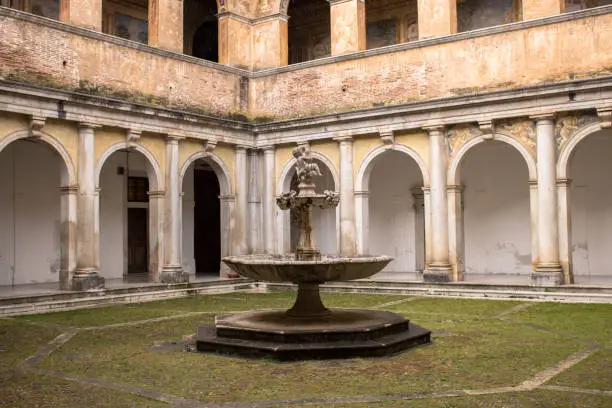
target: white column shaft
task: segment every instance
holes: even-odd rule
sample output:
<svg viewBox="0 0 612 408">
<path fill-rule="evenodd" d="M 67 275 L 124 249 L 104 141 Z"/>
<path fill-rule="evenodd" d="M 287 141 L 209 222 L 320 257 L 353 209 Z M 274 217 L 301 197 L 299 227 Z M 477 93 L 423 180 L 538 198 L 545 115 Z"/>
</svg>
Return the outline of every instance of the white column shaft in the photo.
<svg viewBox="0 0 612 408">
<path fill-rule="evenodd" d="M 356 249 L 355 218 L 355 202 L 354 187 L 353 164 L 353 140 L 349 138 L 344 138 L 339 140 L 340 158 L 340 235 L 340 254 L 344 256 L 354 256 Z"/>
<path fill-rule="evenodd" d="M 78 172 L 79 190 L 77 206 L 77 273 L 97 273 L 96 259 L 98 258 L 96 244 L 98 241 L 95 236 L 96 216 L 95 164 L 94 151 L 94 125 L 82 124 L 79 127 L 78 156 Z"/>
<path fill-rule="evenodd" d="M 172 137 L 168 137 L 166 144 L 166 204 L 164 226 L 165 256 L 164 269 L 181 269 L 180 232 L 181 232 L 180 215 L 179 167 L 178 163 L 179 157 L 179 143 L 177 138 Z"/>
<path fill-rule="evenodd" d="M 445 267 L 449 265 L 448 211 L 446 169 L 447 171 L 447 150 L 443 128 L 434 128 L 429 131 L 430 147 L 431 182 L 430 191 L 431 209 L 432 247 L 431 266 L 438 266 Z"/>
<path fill-rule="evenodd" d="M 558 231 L 557 208 L 556 175 L 556 147 L 554 133 L 554 122 L 552 118 L 537 119 L 537 156 L 538 178 L 538 224 L 539 264 L 554 267 L 559 266 Z"/>
<path fill-rule="evenodd" d="M 263 204 L 264 232 L 264 249 L 265 253 L 275 253 L 276 241 L 274 224 L 275 216 L 275 210 L 276 206 L 275 201 L 276 179 L 275 158 L 275 150 L 273 147 L 264 148 L 264 193 Z"/>
<path fill-rule="evenodd" d="M 235 152 L 236 205 L 234 213 L 234 229 L 232 233 L 233 248 L 232 255 L 242 255 L 247 253 L 247 217 L 248 195 L 248 186 L 247 159 L 246 148 L 242 146 L 237 146 Z"/>
</svg>

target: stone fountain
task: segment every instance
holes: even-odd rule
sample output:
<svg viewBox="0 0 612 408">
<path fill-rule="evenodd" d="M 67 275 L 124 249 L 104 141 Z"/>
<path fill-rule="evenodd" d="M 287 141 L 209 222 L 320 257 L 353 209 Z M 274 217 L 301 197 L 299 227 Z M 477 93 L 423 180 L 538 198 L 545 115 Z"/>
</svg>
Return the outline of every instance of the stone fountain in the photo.
<svg viewBox="0 0 612 408">
<path fill-rule="evenodd" d="M 285 360 L 387 355 L 430 341 L 430 331 L 411 323 L 400 315 L 386 311 L 377 310 L 326 308 L 320 297 L 319 284 L 332 281 L 345 281 L 370 277 L 384 268 L 393 259 L 387 256 L 370 256 L 342 257 L 322 255 L 316 246 L 312 215 L 313 208 L 329 209 L 337 207 L 340 195 L 326 190 L 323 194 L 316 194 L 313 178 L 321 175 L 319 168 L 313 161 L 308 146 L 300 146 L 293 150 L 299 182 L 299 193 L 291 191 L 277 198 L 277 205 L 283 210 L 293 210 L 298 212 L 300 231 L 296 254 L 287 256 L 263 255 L 233 256 L 222 259 L 228 266 L 240 275 L 261 281 L 274 282 L 290 282 L 298 285 L 297 298 L 291 309 L 267 309 L 217 316 L 214 325 L 203 325 L 197 328 L 196 347 L 198 351 L 234 354 L 252 357 L 262 356 Z"/>
</svg>

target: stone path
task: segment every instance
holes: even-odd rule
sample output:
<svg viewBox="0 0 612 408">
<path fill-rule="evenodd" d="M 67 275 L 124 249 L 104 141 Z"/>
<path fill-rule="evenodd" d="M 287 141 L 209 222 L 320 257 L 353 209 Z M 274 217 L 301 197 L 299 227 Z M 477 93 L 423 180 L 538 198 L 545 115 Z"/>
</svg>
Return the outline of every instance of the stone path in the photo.
<svg viewBox="0 0 612 408">
<path fill-rule="evenodd" d="M 79 328 L 42 322 L 24 321 L 30 324 L 58 328 L 63 332 L 34 354 L 21 362 L 17 368 L 0 374 L 5 375 L 22 372 L 48 376 L 114 391 L 123 392 L 166 403 L 172 408 L 231 408 L 291 406 L 386 402 L 487 395 L 530 391 L 538 389 L 562 392 L 608 396 L 612 397 L 612 390 L 585 389 L 578 387 L 547 385 L 545 383 L 587 358 L 599 350 L 611 347 L 587 339 L 583 339 L 536 325 L 511 319 L 512 313 L 532 306 L 536 303 L 522 303 L 495 314 L 492 318 L 523 325 L 552 334 L 580 341 L 585 344 L 585 348 L 556 363 L 517 385 L 508 387 L 445 391 L 438 392 L 386 395 L 360 395 L 340 397 L 267 401 L 251 401 L 227 403 L 208 403 L 134 386 L 95 379 L 59 371 L 39 369 L 35 366 L 40 360 L 52 353 L 81 331 L 101 330 L 120 327 L 124 327 L 214 313 L 210 312 L 191 312 L 129 322 L 90 327 Z M 376 305 L 370 308 L 380 309 L 419 299 L 417 296 Z M 440 314 L 473 316 L 468 314 L 419 312 L 419 314 Z"/>
</svg>

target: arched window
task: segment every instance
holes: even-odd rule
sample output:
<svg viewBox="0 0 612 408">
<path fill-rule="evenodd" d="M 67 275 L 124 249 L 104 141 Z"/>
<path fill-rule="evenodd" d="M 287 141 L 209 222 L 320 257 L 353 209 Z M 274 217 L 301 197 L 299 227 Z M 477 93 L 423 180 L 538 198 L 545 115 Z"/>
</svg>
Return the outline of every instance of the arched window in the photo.
<svg viewBox="0 0 612 408">
<path fill-rule="evenodd" d="M 184 53 L 199 58 L 215 62 L 218 62 L 218 31 L 217 4 L 216 0 L 206 0 L 202 1 L 194 0 L 185 0 L 184 5 Z"/>
<path fill-rule="evenodd" d="M 291 0 L 288 9 L 289 20 L 288 29 L 288 39 L 289 49 L 288 58 L 289 64 L 297 63 L 330 56 L 331 52 L 330 6 L 328 1 L 324 0 Z"/>
</svg>

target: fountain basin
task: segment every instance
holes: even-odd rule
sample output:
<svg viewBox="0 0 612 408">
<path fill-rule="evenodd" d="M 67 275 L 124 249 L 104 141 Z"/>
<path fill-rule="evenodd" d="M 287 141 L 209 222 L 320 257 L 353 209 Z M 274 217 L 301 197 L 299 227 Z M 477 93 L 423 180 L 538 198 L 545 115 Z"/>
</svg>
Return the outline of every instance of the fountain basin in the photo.
<svg viewBox="0 0 612 408">
<path fill-rule="evenodd" d="M 306 261 L 296 260 L 294 256 L 260 255 L 226 257 L 222 260 L 234 271 L 243 276 L 257 280 L 273 282 L 312 283 L 320 283 L 332 281 L 344 281 L 367 278 L 381 271 L 393 258 L 386 256 L 370 256 L 340 257 L 323 255 L 320 261 Z"/>
</svg>

